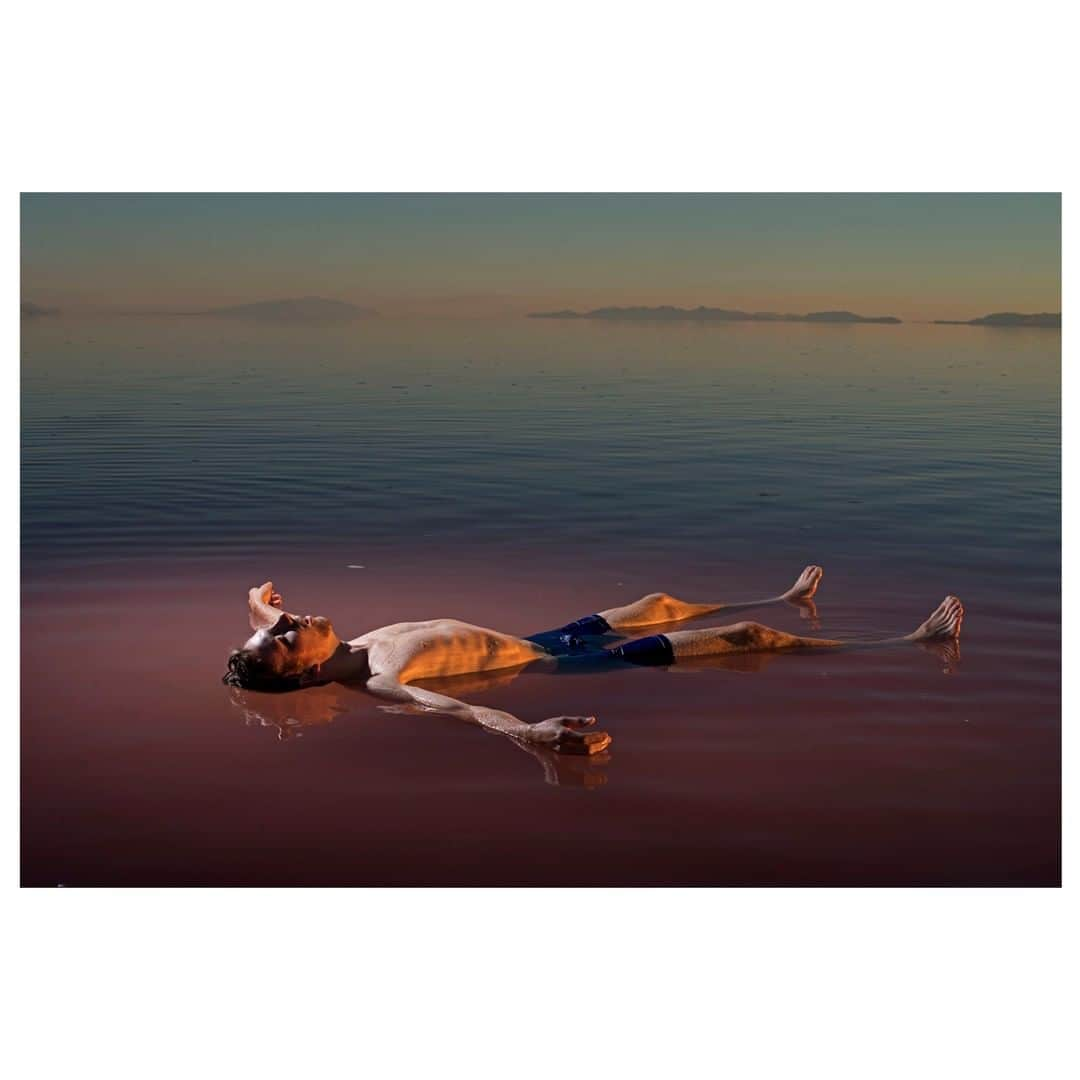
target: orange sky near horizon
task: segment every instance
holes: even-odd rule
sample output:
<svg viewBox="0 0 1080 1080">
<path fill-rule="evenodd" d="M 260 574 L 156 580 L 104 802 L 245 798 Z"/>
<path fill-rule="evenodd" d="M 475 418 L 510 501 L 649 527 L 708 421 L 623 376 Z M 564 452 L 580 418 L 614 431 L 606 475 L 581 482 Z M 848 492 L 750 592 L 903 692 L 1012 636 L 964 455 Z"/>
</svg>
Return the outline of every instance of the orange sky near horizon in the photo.
<svg viewBox="0 0 1080 1080">
<path fill-rule="evenodd" d="M 1054 194 L 1000 195 L 255 195 L 24 195 L 22 201 L 22 299 L 71 311 L 185 310 L 297 296 L 325 296 L 375 308 L 385 315 L 489 317 L 568 307 L 581 310 L 610 305 L 708 306 L 789 312 L 844 308 L 866 315 L 893 315 L 906 319 L 969 318 L 993 311 L 1061 311 L 1060 197 Z"/>
</svg>

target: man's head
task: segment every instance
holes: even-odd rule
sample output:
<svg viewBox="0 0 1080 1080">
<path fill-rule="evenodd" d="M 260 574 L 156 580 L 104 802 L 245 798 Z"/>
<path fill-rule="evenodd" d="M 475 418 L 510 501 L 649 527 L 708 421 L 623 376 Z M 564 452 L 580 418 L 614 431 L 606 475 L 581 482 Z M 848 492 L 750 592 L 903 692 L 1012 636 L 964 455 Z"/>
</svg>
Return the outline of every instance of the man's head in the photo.
<svg viewBox="0 0 1080 1080">
<path fill-rule="evenodd" d="M 276 692 L 297 689 L 320 682 L 320 668 L 337 650 L 341 644 L 329 620 L 320 616 L 296 616 L 284 613 L 273 627 L 257 631 L 243 646 L 230 654 L 223 683 L 248 689 Z"/>
</svg>

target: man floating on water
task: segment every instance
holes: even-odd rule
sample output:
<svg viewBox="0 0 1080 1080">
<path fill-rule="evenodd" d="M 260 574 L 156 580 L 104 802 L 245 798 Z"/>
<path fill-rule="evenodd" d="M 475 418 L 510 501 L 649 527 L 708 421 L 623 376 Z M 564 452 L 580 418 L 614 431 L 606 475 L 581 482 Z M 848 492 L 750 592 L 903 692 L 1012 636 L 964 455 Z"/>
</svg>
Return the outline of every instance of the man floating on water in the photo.
<svg viewBox="0 0 1080 1080">
<path fill-rule="evenodd" d="M 392 624 L 343 642 L 323 616 L 297 616 L 284 611 L 282 598 L 270 581 L 249 590 L 249 618 L 254 634 L 229 656 L 225 684 L 276 693 L 332 682 L 363 683 L 373 695 L 466 720 L 531 745 L 542 746 L 564 753 L 597 754 L 610 746 L 611 736 L 595 728 L 594 716 L 556 716 L 532 724 L 498 709 L 470 704 L 416 685 L 416 681 L 534 666 L 547 670 L 623 664 L 669 666 L 691 658 L 740 654 L 945 642 L 957 641 L 965 611 L 959 599 L 950 595 L 912 634 L 871 642 L 847 642 L 794 635 L 753 622 L 738 622 L 718 627 L 680 630 L 631 639 L 629 631 L 681 622 L 722 610 L 732 612 L 777 603 L 807 604 L 814 595 L 824 574 L 820 566 L 808 566 L 790 589 L 772 598 L 731 604 L 681 601 L 665 593 L 651 593 L 632 603 L 590 615 L 555 630 L 523 638 L 452 619 Z"/>
</svg>

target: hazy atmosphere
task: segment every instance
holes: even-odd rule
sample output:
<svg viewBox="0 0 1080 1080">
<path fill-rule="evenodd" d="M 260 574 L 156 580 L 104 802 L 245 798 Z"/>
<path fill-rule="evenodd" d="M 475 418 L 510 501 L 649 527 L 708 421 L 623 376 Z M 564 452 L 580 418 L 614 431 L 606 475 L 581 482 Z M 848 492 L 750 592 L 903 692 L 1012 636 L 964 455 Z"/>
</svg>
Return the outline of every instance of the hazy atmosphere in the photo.
<svg viewBox="0 0 1080 1080">
<path fill-rule="evenodd" d="M 521 314 L 548 308 L 663 304 L 799 312 L 838 308 L 905 319 L 967 319 L 998 311 L 1060 311 L 1060 197 L 1056 195 L 332 195 L 24 195 L 22 202 L 22 300 L 67 311 L 164 312 L 290 297 L 319 296 L 370 307 L 385 315 L 482 316 Z"/>
<path fill-rule="evenodd" d="M 1060 881 L 1060 199 L 1052 196 L 148 196 L 32 196 L 24 198 L 21 422 L 23 883 L 37 885 L 1052 885 Z M 408 684 L 458 703 L 454 716 L 386 700 L 387 685 L 348 673 L 291 693 L 228 678 L 253 630 L 250 588 L 286 607 L 255 645 L 273 649 L 332 624 L 345 642 L 445 619 L 458 632 L 545 650 L 539 666 L 443 667 Z M 602 611 L 700 604 L 701 618 L 646 621 L 551 670 L 558 642 L 575 649 Z M 775 635 L 813 635 L 842 647 L 723 652 L 745 616 Z M 596 754 L 564 753 L 532 735 L 558 717 L 595 717 Z M 944 601 L 964 604 L 963 638 L 901 643 Z M 614 651 L 688 640 L 725 643 L 642 666 Z M 772 602 L 807 567 L 825 569 L 813 597 Z M 525 742 L 464 723 L 460 710 L 515 724 Z M 74 657 L 76 676 L 57 678 L 56 656 Z"/>
</svg>

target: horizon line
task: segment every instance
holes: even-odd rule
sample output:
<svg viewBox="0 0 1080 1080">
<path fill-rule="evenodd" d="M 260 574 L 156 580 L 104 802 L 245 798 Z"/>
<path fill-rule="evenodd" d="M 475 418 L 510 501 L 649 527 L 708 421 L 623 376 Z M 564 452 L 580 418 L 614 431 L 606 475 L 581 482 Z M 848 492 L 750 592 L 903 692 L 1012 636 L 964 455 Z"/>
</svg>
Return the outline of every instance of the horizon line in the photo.
<svg viewBox="0 0 1080 1080">
<path fill-rule="evenodd" d="M 311 293 L 206 306 L 190 304 L 176 307 L 141 305 L 79 304 L 70 305 L 42 304 L 30 298 L 20 298 L 20 308 L 23 318 L 76 316 L 151 317 L 210 317 L 235 310 L 313 301 L 330 302 L 354 309 L 367 318 L 493 319 L 522 318 L 596 322 L 609 321 L 791 322 L 838 325 L 877 324 L 897 324 L 978 325 L 980 320 L 1026 319 L 1061 320 L 1062 311 L 1021 311 L 1014 307 L 1001 307 L 965 318 L 924 315 L 904 318 L 892 315 L 863 316 L 844 306 L 825 307 L 802 313 L 768 309 L 729 308 L 699 304 L 692 307 L 682 307 L 672 304 L 607 304 L 595 307 L 526 310 L 528 301 L 518 301 L 521 311 L 495 310 L 484 312 L 471 311 L 455 314 L 433 297 L 428 302 L 430 309 L 425 311 L 425 300 L 384 302 L 385 311 L 370 300 L 360 303 L 335 297 L 316 296 Z M 981 324 L 1004 326 L 1006 322 L 998 321 Z M 408 311 L 394 312 L 403 304 Z M 652 312 L 660 313 L 658 318 L 648 318 Z M 1049 326 L 1044 322 L 1032 325 Z"/>
</svg>

